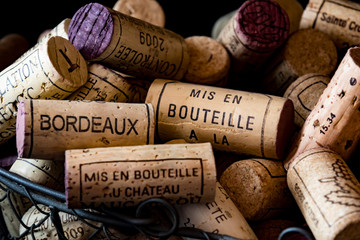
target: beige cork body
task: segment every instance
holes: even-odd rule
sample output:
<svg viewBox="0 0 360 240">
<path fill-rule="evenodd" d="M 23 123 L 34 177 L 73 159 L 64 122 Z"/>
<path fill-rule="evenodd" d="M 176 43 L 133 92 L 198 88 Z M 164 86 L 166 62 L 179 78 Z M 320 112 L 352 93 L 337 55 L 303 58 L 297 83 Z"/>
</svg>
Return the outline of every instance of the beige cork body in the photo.
<svg viewBox="0 0 360 240">
<path fill-rule="evenodd" d="M 291 209 L 295 205 L 286 183 L 286 173 L 283 167 L 282 162 L 278 161 L 263 159 L 247 159 L 238 161 L 230 165 L 222 174 L 219 181 L 240 211 L 248 221 L 256 221 L 278 217 Z"/>
<path fill-rule="evenodd" d="M 300 153 L 308 149 L 316 147 L 324 147 L 332 149 L 340 155 L 345 161 L 349 159 L 358 144 L 360 133 L 360 127 L 359 123 L 360 119 L 360 113 L 358 109 L 360 105 L 360 98 L 359 94 L 360 82 L 360 48 L 350 48 L 339 65 L 329 84 L 323 92 L 315 106 L 306 120 L 302 128 L 298 134 L 284 163 L 286 168 L 293 158 Z"/>
<path fill-rule="evenodd" d="M 200 203 L 214 200 L 216 180 L 215 162 L 210 142 L 200 144 L 172 144 L 150 145 L 119 147 L 70 150 L 66 151 L 65 175 L 66 201 L 68 207 L 95 207 L 99 206 L 122 207 L 134 206 L 147 199 L 155 197 L 162 197 L 168 199 L 172 204 Z"/>
<path fill-rule="evenodd" d="M 81 87 L 69 96 L 66 98 L 69 100 L 82 100 L 97 101 L 116 102 L 139 103 L 144 102 L 146 97 L 147 91 L 150 85 L 149 81 L 130 79 L 124 78 L 119 74 L 112 70 L 100 64 L 96 63 L 90 63 L 88 66 L 89 72 L 88 79 L 86 83 Z"/>
<path fill-rule="evenodd" d="M 285 90 L 284 97 L 291 99 L 294 105 L 295 115 L 294 121 L 297 127 L 301 128 L 311 111 L 314 107 L 318 101 L 321 95 L 327 86 L 330 81 L 330 77 L 329 76 L 316 73 L 311 73 L 300 76 Z"/>
<path fill-rule="evenodd" d="M 303 13 L 300 23 L 300 28 L 315 28 L 329 35 L 336 45 L 338 49 L 346 49 L 351 46 L 359 44 L 360 40 L 360 4 L 353 1 L 336 0 L 332 1 L 326 0 L 310 0 L 307 5 Z"/>
<path fill-rule="evenodd" d="M 69 41 L 60 37 L 52 37 L 46 41 L 39 43 L 25 53 L 11 65 L 5 69 L 0 74 L 0 145 L 16 134 L 15 133 L 17 106 L 21 99 L 64 99 L 74 91 L 85 83 L 87 78 L 87 65 L 84 59 L 81 55 Z"/>
<path fill-rule="evenodd" d="M 157 79 L 152 84 L 149 89 L 146 102 L 154 105 L 156 126 L 156 138 L 162 141 L 166 141 L 177 138 L 184 139 L 188 142 L 211 142 L 215 149 L 272 158 L 281 158 L 287 146 L 287 142 L 291 136 L 293 127 L 293 106 L 291 101 L 281 97 L 260 94 L 215 87 Z"/>
<path fill-rule="evenodd" d="M 113 146 L 151 144 L 154 142 L 154 117 L 152 105 L 147 104 L 99 102 L 95 101 L 41 100 L 25 100 L 19 104 L 19 111 L 17 125 L 17 147 L 19 156 L 26 158 L 34 158 L 58 160 L 64 160 L 64 152 L 68 149 L 94 147 L 108 147 Z M 49 139 L 55 139 L 50 142 Z"/>
<path fill-rule="evenodd" d="M 358 181 L 342 158 L 336 153 L 327 149 L 321 149 L 319 148 L 306 151 L 298 156 L 291 164 L 288 170 L 287 177 L 288 185 L 307 223 L 316 239 L 325 240 L 343 240 L 358 239 L 359 235 L 360 217 L 360 185 Z"/>
<path fill-rule="evenodd" d="M 130 16 L 150 23 L 157 26 L 161 27 L 165 27 L 165 13 L 161 5 L 155 0 L 119 0 L 114 4 L 113 9 L 117 11 Z"/>
<path fill-rule="evenodd" d="M 114 23 L 113 32 L 109 45 L 102 54 L 91 60 L 105 65 L 122 73 L 141 78 L 151 79 L 160 78 L 174 79 L 178 80 L 182 79 L 187 69 L 189 62 L 189 57 L 186 44 L 183 37 L 169 30 L 148 23 L 113 10 L 109 9 Z"/>
<path fill-rule="evenodd" d="M 216 187 L 215 200 L 210 202 L 199 204 L 189 204 L 176 206 L 179 214 L 179 227 L 190 227 L 192 226 L 203 230 L 207 232 L 215 232 L 219 234 L 223 234 L 240 239 L 250 239 L 254 240 L 258 239 L 242 214 L 237 208 L 225 190 L 218 181 L 216 183 Z"/>
</svg>

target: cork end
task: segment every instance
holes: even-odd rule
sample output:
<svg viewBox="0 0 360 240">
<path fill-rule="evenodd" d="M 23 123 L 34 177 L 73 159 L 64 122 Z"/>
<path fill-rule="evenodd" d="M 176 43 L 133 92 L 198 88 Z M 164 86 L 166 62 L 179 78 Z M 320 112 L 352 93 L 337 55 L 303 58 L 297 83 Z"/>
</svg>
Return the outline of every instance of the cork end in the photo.
<svg viewBox="0 0 360 240">
<path fill-rule="evenodd" d="M 354 47 L 352 48 L 351 48 L 347 51 L 349 51 L 350 58 L 351 57 L 356 65 L 360 67 L 360 47 Z"/>
<path fill-rule="evenodd" d="M 267 52 L 272 51 L 281 46 L 283 42 L 287 39 L 290 29 L 290 23 L 289 18 L 285 10 L 281 8 L 279 4 L 270 0 L 249 0 L 242 4 L 235 16 L 235 31 L 244 45 L 249 48 L 256 51 Z"/>
<path fill-rule="evenodd" d="M 18 157 L 27 157 L 29 156 L 25 156 L 25 141 L 26 137 L 25 136 L 26 132 L 25 119 L 26 115 L 25 108 L 25 101 L 23 100 L 22 99 L 18 105 L 18 108 L 16 124 L 16 145 L 17 149 Z"/>
<path fill-rule="evenodd" d="M 110 11 L 104 6 L 98 3 L 89 3 L 79 9 L 74 15 L 70 23 L 68 33 L 70 42 L 78 49 L 85 59 L 89 60 L 93 59 L 97 57 L 102 54 L 110 43 L 112 37 L 113 31 L 113 22 Z"/>
<path fill-rule="evenodd" d="M 282 159 L 285 155 L 289 146 L 289 141 L 293 135 L 294 131 L 295 131 L 294 116 L 294 107 L 293 102 L 289 99 L 288 98 L 285 102 L 282 110 L 277 128 L 276 145 L 276 154 L 278 157 L 278 159 Z"/>
</svg>

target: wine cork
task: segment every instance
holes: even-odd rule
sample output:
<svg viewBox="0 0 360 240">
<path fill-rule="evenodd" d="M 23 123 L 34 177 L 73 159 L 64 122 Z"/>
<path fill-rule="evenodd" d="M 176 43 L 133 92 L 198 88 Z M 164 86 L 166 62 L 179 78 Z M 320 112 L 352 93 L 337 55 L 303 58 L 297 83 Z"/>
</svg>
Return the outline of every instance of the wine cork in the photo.
<svg viewBox="0 0 360 240">
<path fill-rule="evenodd" d="M 27 39 L 25 37 L 20 34 L 16 33 L 11 33 L 4 36 L 0 39 L 0 72 L 11 64 L 24 53 L 29 49 L 29 43 Z"/>
<path fill-rule="evenodd" d="M 358 232 L 360 224 L 360 214 L 359 210 L 360 204 L 360 184 L 340 155 L 330 150 L 329 149 L 310 149 L 297 156 L 288 169 L 287 178 L 288 185 L 308 225 L 316 239 L 348 239 L 358 239 L 359 235 Z"/>
<path fill-rule="evenodd" d="M 176 206 L 179 216 L 179 227 L 193 227 L 198 228 L 204 231 L 219 234 L 224 234 L 239 239 L 251 239 L 256 240 L 257 238 L 253 231 L 244 217 L 234 204 L 225 190 L 218 181 L 216 184 L 215 200 L 213 201 L 200 204 L 189 204 Z M 188 237 L 183 239 L 189 239 Z"/>
<path fill-rule="evenodd" d="M 244 216 L 249 221 L 258 221 L 280 216 L 292 209 L 295 204 L 286 184 L 286 173 L 281 162 L 272 160 L 252 158 L 235 162 L 223 172 L 219 181 Z"/>
<path fill-rule="evenodd" d="M 15 135 L 17 106 L 21 99 L 25 99 L 29 98 L 33 99 L 37 98 L 42 99 L 63 99 L 85 83 L 88 75 L 86 62 L 81 55 L 68 40 L 61 37 L 53 37 L 48 40 L 37 44 L 11 65 L 5 69 L 0 74 L 0 144 L 2 144 Z"/>
<path fill-rule="evenodd" d="M 165 27 L 165 14 L 161 5 L 155 0 L 118 0 L 112 8 L 117 11 L 130 16 L 147 22 L 160 27 Z"/>
<path fill-rule="evenodd" d="M 133 206 L 149 198 L 160 197 L 167 199 L 172 204 L 200 203 L 214 200 L 216 179 L 215 161 L 210 143 L 200 144 L 165 144 L 82 149 L 66 150 L 65 174 L 66 202 L 69 208 L 106 206 L 115 207 L 126 207 Z"/>
<path fill-rule="evenodd" d="M 96 63 L 90 63 L 88 66 L 89 73 L 87 82 L 81 87 L 69 96 L 66 98 L 69 100 L 86 100 L 95 101 L 118 102 L 137 103 L 144 102 L 146 97 L 147 91 L 150 85 L 150 82 L 146 81 L 127 79 L 123 77 L 117 73 L 106 67 L 100 64 Z"/>
<path fill-rule="evenodd" d="M 306 120 L 303 126 L 292 145 L 289 153 L 284 162 L 286 168 L 296 155 L 308 149 L 320 146 L 332 149 L 340 155 L 345 161 L 349 159 L 358 145 L 360 133 L 360 126 L 356 123 L 360 117 L 359 107 L 360 105 L 360 98 L 359 94 L 360 90 L 360 48 L 356 47 L 349 49 L 339 65 L 329 84 L 323 92 L 315 106 Z"/>
<path fill-rule="evenodd" d="M 264 74 L 264 78 L 262 82 L 262 87 L 268 94 L 282 95 L 292 82 L 293 82 L 300 76 L 310 73 L 317 73 L 330 76 L 336 70 L 337 64 L 337 50 L 335 44 L 329 37 L 329 36 L 315 29 L 310 28 L 308 29 L 301 29 L 291 35 L 279 55 L 278 53 L 277 60 L 272 61 L 275 63 L 266 70 Z"/>
<path fill-rule="evenodd" d="M 293 106 L 291 101 L 281 97 L 260 94 L 215 87 L 180 82 L 169 80 L 158 79 L 152 82 L 147 95 L 146 103 L 151 103 L 155 110 L 155 137 L 161 141 L 166 141 L 180 137 L 188 142 L 211 142 L 214 149 L 252 155 L 278 159 L 282 158 L 287 147 L 287 143 L 292 134 L 293 124 Z"/>
<path fill-rule="evenodd" d="M 243 3 L 234 16 L 230 20 L 220 33 L 217 40 L 225 46 L 231 56 L 232 66 L 231 71 L 237 73 L 241 72 L 246 73 L 255 71 L 260 68 L 275 50 L 281 46 L 288 37 L 290 25 L 287 13 L 281 8 L 279 4 L 271 0 L 248 0 Z"/>
<path fill-rule="evenodd" d="M 330 77 L 326 75 L 315 73 L 308 73 L 296 79 L 286 90 L 284 94 L 284 97 L 291 99 L 294 105 L 294 110 L 295 114 L 294 121 L 296 126 L 300 129 L 313 108 L 315 106 L 324 90 L 327 86 L 330 81 Z"/>
<path fill-rule="evenodd" d="M 60 161 L 48 160 L 38 159 L 34 159 L 18 158 L 11 167 L 10 171 L 18 174 L 24 177 L 37 184 L 45 186 L 48 188 L 61 191 L 64 186 L 63 182 L 64 174 L 64 163 Z"/>
<path fill-rule="evenodd" d="M 307 5 L 303 13 L 300 23 L 300 28 L 315 28 L 329 35 L 336 45 L 338 49 L 346 49 L 351 46 L 359 44 L 360 40 L 360 4 L 353 1 L 335 0 L 331 1 L 315 0 L 309 0 Z"/>
<path fill-rule="evenodd" d="M 205 36 L 193 36 L 185 38 L 185 41 L 187 45 L 190 59 L 188 69 L 184 77 L 184 81 L 193 83 L 210 85 L 214 85 L 221 81 L 225 81 L 228 75 L 230 68 L 230 57 L 226 50 L 224 46 L 217 41 L 209 37 Z"/>
<path fill-rule="evenodd" d="M 25 158 L 33 158 L 57 160 L 64 160 L 64 153 L 66 149 L 86 148 L 149 144 L 154 143 L 154 115 L 152 106 L 148 104 L 122 103 L 87 101 L 47 100 L 24 100 L 18 105 L 17 131 L 16 135 L 17 141 L 18 156 Z M 53 138 L 53 142 L 48 140 Z"/>
<path fill-rule="evenodd" d="M 65 18 L 64 20 L 60 22 L 57 26 L 52 29 L 49 29 L 42 32 L 38 38 L 38 42 L 42 41 L 46 41 L 50 38 L 54 36 L 58 36 L 63 37 L 63 38 L 68 40 L 69 39 L 68 32 L 69 26 L 71 19 L 69 18 Z"/>
<path fill-rule="evenodd" d="M 169 30 L 156 26 L 105 7 L 98 3 L 89 3 L 78 10 L 73 17 L 69 27 L 69 39 L 87 60 L 98 62 L 122 73 L 145 79 L 163 78 L 181 80 L 187 69 L 189 58 L 185 41 L 181 36 Z M 92 26 L 90 30 L 87 26 Z"/>
</svg>

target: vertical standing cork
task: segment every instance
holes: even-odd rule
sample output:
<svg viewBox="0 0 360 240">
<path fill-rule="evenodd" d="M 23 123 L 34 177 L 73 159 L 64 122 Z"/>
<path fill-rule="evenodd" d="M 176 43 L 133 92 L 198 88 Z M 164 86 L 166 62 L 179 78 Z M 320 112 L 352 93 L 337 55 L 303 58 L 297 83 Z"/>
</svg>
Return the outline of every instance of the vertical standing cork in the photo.
<svg viewBox="0 0 360 240">
<path fill-rule="evenodd" d="M 99 102 L 95 101 L 41 100 L 23 100 L 19 105 L 19 110 L 17 120 L 16 132 L 18 156 L 25 158 L 36 158 L 43 159 L 64 160 L 64 153 L 66 149 L 83 148 L 104 147 L 130 145 L 152 144 L 154 141 L 154 115 L 152 106 L 147 104 Z"/>
<path fill-rule="evenodd" d="M 152 82 L 147 95 L 146 103 L 151 103 L 154 107 L 155 112 L 156 136 L 160 141 L 166 141 L 180 137 L 188 142 L 211 142 L 215 149 L 259 156 L 278 159 L 282 157 L 287 147 L 287 143 L 292 135 L 294 110 L 291 100 L 280 97 L 227 89 L 160 79 Z"/>
<path fill-rule="evenodd" d="M 17 106 L 21 99 L 34 99 L 38 98 L 43 99 L 64 99 L 74 91 L 85 83 L 87 79 L 87 65 L 84 59 L 81 55 L 69 41 L 61 37 L 52 37 L 46 41 L 37 44 L 29 50 L 20 58 L 0 73 L 0 145 L 16 134 L 15 133 Z"/>
<path fill-rule="evenodd" d="M 216 184 L 215 201 L 199 204 L 189 204 L 178 206 L 177 207 L 179 215 L 179 227 L 195 227 L 205 231 L 220 234 L 224 234 L 235 238 L 256 240 L 257 238 L 253 231 L 242 214 L 237 208 L 225 190 L 218 181 Z"/>
<path fill-rule="evenodd" d="M 118 0 L 112 8 L 117 11 L 130 16 L 150 23 L 157 26 L 161 27 L 165 27 L 165 14 L 161 5 L 155 0 Z"/>
<path fill-rule="evenodd" d="M 232 67 L 231 71 L 238 73 L 239 72 L 251 72 L 259 69 L 262 65 L 275 50 L 282 45 L 287 38 L 289 33 L 289 19 L 287 13 L 281 8 L 279 4 L 271 0 L 248 0 L 243 3 L 234 16 L 230 20 L 220 33 L 217 39 L 220 43 L 222 43 L 229 52 L 232 58 Z"/>
<path fill-rule="evenodd" d="M 229 166 L 222 174 L 220 178 L 220 182 L 240 211 L 248 221 L 257 221 L 267 219 L 281 215 L 292 209 L 295 205 L 293 199 L 286 183 L 286 173 L 283 167 L 282 162 L 278 161 L 254 158 L 238 161 Z"/>
<path fill-rule="evenodd" d="M 69 100 L 87 100 L 96 101 L 119 102 L 137 103 L 144 102 L 150 83 L 149 81 L 135 80 L 131 79 L 127 79 L 123 77 L 119 74 L 108 68 L 100 64 L 96 63 L 92 63 L 88 64 L 89 74 L 87 82 L 81 87 L 69 96 L 66 98 Z"/>
<path fill-rule="evenodd" d="M 187 82 L 195 83 L 199 84 L 214 85 L 221 84 L 225 85 L 226 81 L 230 68 L 230 57 L 227 51 L 224 46 L 217 41 L 209 37 L 203 36 L 192 36 L 185 39 L 188 49 L 190 59 L 188 69 L 185 75 L 183 80 Z"/>
<path fill-rule="evenodd" d="M 345 161 L 349 159 L 358 145 L 360 134 L 360 113 L 359 109 L 360 105 L 360 47 L 355 47 L 349 49 L 339 65 L 329 84 L 320 97 L 317 103 L 306 120 L 291 148 L 290 152 L 284 162 L 286 168 L 296 155 L 308 149 L 320 146 L 332 149 L 340 155 Z"/>
<path fill-rule="evenodd" d="M 135 77 L 152 79 L 160 77 L 170 79 L 181 80 L 187 69 L 189 61 L 186 44 L 183 37 L 171 31 L 107 8 L 100 4 L 96 3 L 91 3 L 84 6 L 77 11 L 73 17 L 69 27 L 69 39 L 87 60 L 99 62 L 115 70 Z"/>
<path fill-rule="evenodd" d="M 275 60 L 272 60 L 273 63 L 264 72 L 264 78 L 262 82 L 262 87 L 264 91 L 270 94 L 283 95 L 287 87 L 299 77 L 309 73 L 316 73 L 331 76 L 336 69 L 338 61 L 336 47 L 334 43 L 327 34 L 314 29 L 308 28 L 310 29 L 301 29 L 291 35 L 282 49 L 282 51 L 277 55 Z"/>
<path fill-rule="evenodd" d="M 68 207 L 95 207 L 99 206 L 122 207 L 133 206 L 147 199 L 155 197 L 164 197 L 174 204 L 200 203 L 214 201 L 216 180 L 215 162 L 210 142 L 201 144 L 170 144 L 99 148 L 68 150 L 66 152 L 65 174 L 66 202 Z"/>
<path fill-rule="evenodd" d="M 11 33 L 4 36 L 0 39 L 0 72 L 11 64 L 24 53 L 29 49 L 29 43 L 27 39 L 23 36 L 19 34 L 15 33 Z"/>
<path fill-rule="evenodd" d="M 287 179 L 288 185 L 307 223 L 316 239 L 321 239 L 328 240 L 332 239 L 343 240 L 359 239 L 360 215 L 360 184 L 347 165 L 339 155 L 331 150 L 318 148 L 306 151 L 296 157 L 289 167 L 287 174 Z"/>
<path fill-rule="evenodd" d="M 309 0 L 309 1 L 303 13 L 300 23 L 300 28 L 315 28 L 329 35 L 336 45 L 338 49 L 346 49 L 351 46 L 359 44 L 360 40 L 360 4 L 353 1 L 339 0 Z"/>
<path fill-rule="evenodd" d="M 325 88 L 326 88 L 330 80 L 329 76 L 316 73 L 310 73 L 301 76 L 294 81 L 286 90 L 284 94 L 284 97 L 291 99 L 294 104 L 295 117 L 294 121 L 297 127 L 300 129 L 304 123 L 306 119 L 318 101 Z"/>
<path fill-rule="evenodd" d="M 41 34 L 40 35 L 38 39 L 38 42 L 43 41 L 48 41 L 46 40 L 54 36 L 59 36 L 64 38 L 68 40 L 69 39 L 68 34 L 68 30 L 71 19 L 69 18 L 65 18 L 64 20 L 60 22 L 57 26 L 52 29 L 47 30 L 45 31 Z"/>
</svg>

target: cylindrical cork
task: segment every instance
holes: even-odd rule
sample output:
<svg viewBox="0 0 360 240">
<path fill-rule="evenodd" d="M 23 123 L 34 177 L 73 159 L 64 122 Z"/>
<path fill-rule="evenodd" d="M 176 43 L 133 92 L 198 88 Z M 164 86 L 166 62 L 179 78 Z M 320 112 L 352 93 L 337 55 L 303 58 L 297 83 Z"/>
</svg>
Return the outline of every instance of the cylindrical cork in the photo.
<svg viewBox="0 0 360 240">
<path fill-rule="evenodd" d="M 227 51 L 224 46 L 217 41 L 209 37 L 205 36 L 193 36 L 185 38 L 185 41 L 187 45 L 190 59 L 188 69 L 184 77 L 184 81 L 193 83 L 211 85 L 215 85 L 220 82 L 225 82 L 227 78 L 230 68 L 230 57 Z"/>
<path fill-rule="evenodd" d="M 271 0 L 248 0 L 243 3 L 234 16 L 230 20 L 220 33 L 217 39 L 219 42 L 223 44 L 230 54 L 232 62 L 232 67 L 231 71 L 237 73 L 242 72 L 246 73 L 254 71 L 260 68 L 263 64 L 277 48 L 281 46 L 288 37 L 290 25 L 287 13 L 281 8 L 279 4 Z"/>
<path fill-rule="evenodd" d="M 330 240 L 331 239 L 343 240 L 359 239 L 360 215 L 360 184 L 340 155 L 330 150 L 317 148 L 309 150 L 297 156 L 288 169 L 287 178 L 288 185 L 307 223 L 316 239 Z"/>
<path fill-rule="evenodd" d="M 146 78 L 150 79 L 159 78 L 163 78 L 181 80 L 187 70 L 189 58 L 185 41 L 183 37 L 171 31 L 107 8 L 100 4 L 96 3 L 89 3 L 78 10 L 73 17 L 69 27 L 69 39 L 74 45 L 83 55 L 88 61 L 96 61 L 122 73 L 141 78 Z"/>
<path fill-rule="evenodd" d="M 25 178 L 26 178 L 37 184 L 45 186 L 49 188 L 61 191 L 64 187 L 63 181 L 64 175 L 64 163 L 60 161 L 37 159 L 18 158 L 11 167 L 10 171 L 18 174 Z"/>
<path fill-rule="evenodd" d="M 151 104 L 120 103 L 88 101 L 46 100 L 23 100 L 18 107 L 18 112 L 16 132 L 18 156 L 25 158 L 33 158 L 57 160 L 64 160 L 64 152 L 68 149 L 135 145 L 150 144 L 154 143 L 154 113 Z"/>
<path fill-rule="evenodd" d="M 317 30 L 309 28 L 310 29 L 305 29 L 299 30 L 291 35 L 284 46 L 281 51 L 267 68 L 264 73 L 264 77 L 262 81 L 262 87 L 264 91 L 271 94 L 282 95 L 292 82 L 293 82 L 300 76 L 310 73 L 317 73 L 330 76 L 336 69 L 338 61 L 336 46 L 329 36 Z"/>
<path fill-rule="evenodd" d="M 150 85 L 150 81 L 141 80 L 127 79 L 110 69 L 100 64 L 96 63 L 90 63 L 88 66 L 89 73 L 87 82 L 81 87 L 69 96 L 66 98 L 69 100 L 86 100 L 97 101 L 116 102 L 139 103 L 144 102 L 146 97 L 147 91 Z"/>
<path fill-rule="evenodd" d="M 224 234 L 239 239 L 248 239 L 257 240 L 256 236 L 242 214 L 237 208 L 225 190 L 218 181 L 216 183 L 216 192 L 214 201 L 198 204 L 185 204 L 187 205 L 176 206 L 179 216 L 179 227 L 193 227 L 198 228 L 204 231 L 220 234 Z"/>
<path fill-rule="evenodd" d="M 330 77 L 329 76 L 316 73 L 310 73 L 301 76 L 294 81 L 287 89 L 284 94 L 284 97 L 291 99 L 294 105 L 295 116 L 294 121 L 296 126 L 300 129 L 313 108 L 315 106 L 324 90 L 327 86 L 330 81 Z"/>
<path fill-rule="evenodd" d="M 117 11 L 130 16 L 147 22 L 160 27 L 165 27 L 165 14 L 161 5 L 155 0 L 118 0 L 112 8 Z"/>
<path fill-rule="evenodd" d="M 158 79 L 152 82 L 147 95 L 146 103 L 150 103 L 154 106 L 155 114 L 155 137 L 161 141 L 166 141 L 180 137 L 188 142 L 211 142 L 214 149 L 258 156 L 280 159 L 284 155 L 289 139 L 292 135 L 294 111 L 292 102 L 286 98 L 208 86 L 196 84 L 185 83 L 168 80 Z"/>
<path fill-rule="evenodd" d="M 354 1 L 338 0 L 329 1 L 317 0 L 309 0 L 307 5 L 303 13 L 300 23 L 300 28 L 314 28 L 328 34 L 335 43 L 338 49 L 346 49 L 351 46 L 359 44 L 360 40 L 360 4 Z"/>
<path fill-rule="evenodd" d="M 0 72 L 11 64 L 24 53 L 29 49 L 29 43 L 27 39 L 23 36 L 17 33 L 13 33 L 3 36 L 0 40 Z"/>
<path fill-rule="evenodd" d="M 11 65 L 5 69 L 0 74 L 0 144 L 2 144 L 15 135 L 16 123 L 17 106 L 21 99 L 64 99 L 86 82 L 88 73 L 87 69 L 87 65 L 84 59 L 81 55 L 69 41 L 61 37 L 52 37 L 46 41 L 37 44 L 23 55 Z"/>
<path fill-rule="evenodd" d="M 52 29 L 50 29 L 43 31 L 40 35 L 38 39 L 38 42 L 43 41 L 48 41 L 46 40 L 54 36 L 59 36 L 64 38 L 68 40 L 69 39 L 68 34 L 68 30 L 70 23 L 71 19 L 69 18 L 65 18 L 64 20 L 60 22 L 57 26 Z"/>
<path fill-rule="evenodd" d="M 329 84 L 323 92 L 315 106 L 306 120 L 303 126 L 292 145 L 289 153 L 284 162 L 286 169 L 293 158 L 300 153 L 308 149 L 320 146 L 332 149 L 340 155 L 346 162 L 357 148 L 360 135 L 360 113 L 359 109 L 360 105 L 360 47 L 355 47 L 349 49 L 339 65 Z"/>
<path fill-rule="evenodd" d="M 177 204 L 213 202 L 215 194 L 216 177 L 215 162 L 210 142 L 200 144 L 163 144 L 119 147 L 97 148 L 70 150 L 66 150 L 65 171 L 66 203 L 69 208 L 106 206 L 115 207 L 123 207 L 134 206 L 147 199 L 157 197 L 167 198 L 170 203 Z"/>
<path fill-rule="evenodd" d="M 249 221 L 257 221 L 277 217 L 291 210 L 295 205 L 293 199 L 286 183 L 286 173 L 283 167 L 282 162 L 278 161 L 263 159 L 253 159 L 240 160 L 234 163 L 223 172 L 219 181 L 244 216 Z"/>
</svg>

